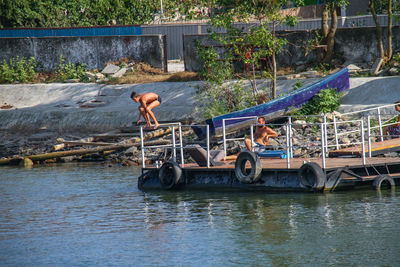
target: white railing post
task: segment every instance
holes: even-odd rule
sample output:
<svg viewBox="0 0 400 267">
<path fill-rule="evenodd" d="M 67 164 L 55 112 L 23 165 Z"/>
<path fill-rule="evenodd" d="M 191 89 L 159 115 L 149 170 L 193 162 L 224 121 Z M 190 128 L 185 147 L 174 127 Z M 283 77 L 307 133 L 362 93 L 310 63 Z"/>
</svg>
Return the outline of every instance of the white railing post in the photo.
<svg viewBox="0 0 400 267">
<path fill-rule="evenodd" d="M 144 127 L 140 126 L 140 131 L 141 147 L 141 152 L 142 164 L 142 168 L 145 168 L 145 163 L 144 148 L 144 143 L 143 128 Z"/>
<path fill-rule="evenodd" d="M 371 136 L 371 132 L 370 119 L 370 115 L 368 115 L 367 118 L 367 130 L 368 146 L 368 157 L 370 158 L 372 157 L 372 153 Z"/>
<path fill-rule="evenodd" d="M 292 121 L 291 116 L 288 117 L 289 127 L 289 135 L 290 139 L 289 140 L 289 144 L 290 157 L 293 158 L 293 143 L 292 126 Z M 289 154 L 287 155 L 288 157 L 289 155 Z"/>
<path fill-rule="evenodd" d="M 366 164 L 365 153 L 365 147 L 364 128 L 364 124 L 362 119 L 360 120 L 361 126 L 361 139 L 362 151 L 361 149 L 362 153 L 362 164 L 364 165 Z"/>
<path fill-rule="evenodd" d="M 225 155 L 227 155 L 226 139 L 226 134 L 225 123 L 225 119 L 223 119 L 222 122 L 223 138 L 223 147 Z"/>
<path fill-rule="evenodd" d="M 182 126 L 180 122 L 179 123 L 179 131 L 180 145 L 181 159 L 181 163 L 184 167 L 184 162 L 183 145 L 182 130 Z"/>
<path fill-rule="evenodd" d="M 286 124 L 286 155 L 287 153 L 286 158 L 287 167 L 289 170 L 290 166 L 290 155 L 289 157 L 290 149 L 290 142 L 289 137 L 290 139 L 289 130 L 289 124 Z"/>
<path fill-rule="evenodd" d="M 251 124 L 250 127 L 251 143 L 251 150 L 253 153 L 253 144 L 254 140 L 253 131 L 253 124 Z"/>
<path fill-rule="evenodd" d="M 207 136 L 207 142 L 206 140 L 207 144 L 207 168 L 211 167 L 210 166 L 210 144 L 209 140 L 210 142 L 209 137 L 210 139 L 209 130 L 209 125 L 206 126 Z"/>
<path fill-rule="evenodd" d="M 339 146 L 338 137 L 337 129 L 336 116 L 334 116 L 333 119 L 334 130 L 335 140 L 336 150 L 339 150 Z"/>
<path fill-rule="evenodd" d="M 323 117 L 324 129 L 324 137 L 325 151 L 327 155 L 328 152 L 328 146 L 327 131 L 327 119 L 325 113 Z"/>
<path fill-rule="evenodd" d="M 378 119 L 380 134 L 380 138 L 382 142 L 384 140 L 383 136 L 383 132 L 382 125 L 381 116 L 380 107 L 378 107 L 377 110 L 378 115 Z"/>
<path fill-rule="evenodd" d="M 322 167 L 324 168 L 326 167 L 325 156 L 325 147 L 324 140 L 325 142 L 324 138 L 325 134 L 324 133 L 324 124 L 322 123 L 320 124 L 321 132 L 321 149 L 322 163 Z"/>
<path fill-rule="evenodd" d="M 177 162 L 176 161 L 176 150 L 175 135 L 175 128 L 176 127 L 172 126 L 172 143 L 173 157 L 173 161 Z"/>
</svg>

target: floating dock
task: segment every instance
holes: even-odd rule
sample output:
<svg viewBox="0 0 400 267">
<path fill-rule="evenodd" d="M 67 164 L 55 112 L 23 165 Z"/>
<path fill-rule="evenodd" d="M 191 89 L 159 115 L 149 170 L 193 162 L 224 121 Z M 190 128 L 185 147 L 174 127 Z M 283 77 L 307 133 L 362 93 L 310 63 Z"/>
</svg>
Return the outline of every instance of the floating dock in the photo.
<svg viewBox="0 0 400 267">
<path fill-rule="evenodd" d="M 157 161 L 155 166 L 144 166 L 145 158 L 144 151 L 151 147 L 145 147 L 142 139 L 142 174 L 138 180 L 138 187 L 142 190 L 152 190 L 156 189 L 169 190 L 199 189 L 214 190 L 231 190 L 305 192 L 331 192 L 336 190 L 359 189 L 357 188 L 393 189 L 400 184 L 400 156 L 390 157 L 381 155 L 389 152 L 400 151 L 400 138 L 384 141 L 388 136 L 382 136 L 383 128 L 390 124 L 383 122 L 379 110 L 384 107 L 378 107 L 378 126 L 371 126 L 371 119 L 369 115 L 358 120 L 338 121 L 333 117 L 330 122 L 325 115 L 320 119 L 321 123 L 293 123 L 290 117 L 285 124 L 279 124 L 284 130 L 286 136 L 281 136 L 285 144 L 284 150 L 274 151 L 257 154 L 250 151 L 243 151 L 238 155 L 236 160 L 228 161 L 221 161 L 221 155 L 226 155 L 226 142 L 233 139 L 228 139 L 223 135 L 224 150 L 210 150 L 210 125 L 195 126 L 206 128 L 207 139 L 204 146 L 185 144 L 180 135 L 178 144 L 175 139 L 175 129 L 179 128 L 180 133 L 182 125 L 175 125 L 172 130 L 172 144 L 168 146 L 175 156 L 170 160 L 161 163 Z M 300 146 L 304 149 L 318 149 L 320 157 L 314 158 L 294 156 L 293 152 L 296 147 L 293 141 L 294 137 L 292 127 L 311 127 L 316 131 L 310 143 Z M 354 136 L 352 140 L 342 144 L 339 137 L 347 135 Z M 188 158 L 184 159 L 184 150 L 188 151 L 195 163 L 186 163 Z M 180 160 L 176 156 L 176 150 L 180 150 Z M 250 125 L 250 133 L 252 133 L 254 125 Z M 270 154 L 280 156 L 266 157 Z M 379 138 L 380 142 L 372 142 Z M 353 127 L 348 130 L 346 125 Z"/>
<path fill-rule="evenodd" d="M 141 190 L 160 189 L 237 189 L 257 191 L 291 191 L 316 192 L 363 188 L 372 188 L 376 189 L 393 188 L 400 183 L 400 158 L 374 158 L 370 163 L 363 165 L 359 158 L 326 158 L 326 168 L 320 168 L 321 159 L 317 158 L 311 159 L 294 158 L 291 162 L 290 168 L 286 168 L 286 159 L 260 159 L 260 174 L 256 178 L 257 163 L 249 161 L 245 163 L 244 171 L 239 161 L 227 161 L 222 166 L 200 167 L 196 164 L 187 164 L 183 166 L 172 163 L 164 165 L 164 169 L 152 167 L 142 169 L 143 174 L 139 177 L 138 186 Z"/>
</svg>

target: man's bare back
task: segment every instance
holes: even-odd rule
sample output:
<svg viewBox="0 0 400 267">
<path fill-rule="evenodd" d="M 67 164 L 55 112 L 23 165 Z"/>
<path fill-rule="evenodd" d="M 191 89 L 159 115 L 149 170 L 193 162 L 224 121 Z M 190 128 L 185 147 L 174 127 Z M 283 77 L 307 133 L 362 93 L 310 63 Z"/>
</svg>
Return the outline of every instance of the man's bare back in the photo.
<svg viewBox="0 0 400 267">
<path fill-rule="evenodd" d="M 141 121 L 141 116 L 143 116 L 146 121 L 146 123 L 145 127 L 151 127 L 152 125 L 150 121 L 149 114 L 152 119 L 153 119 L 154 123 L 154 129 L 158 128 L 159 124 L 155 117 L 153 111 L 152 113 L 152 109 L 160 105 L 161 103 L 161 98 L 156 94 L 151 92 L 142 94 L 137 96 L 136 92 L 132 92 L 131 97 L 132 100 L 140 103 L 139 110 L 140 114 L 137 123 L 138 125 Z"/>
</svg>

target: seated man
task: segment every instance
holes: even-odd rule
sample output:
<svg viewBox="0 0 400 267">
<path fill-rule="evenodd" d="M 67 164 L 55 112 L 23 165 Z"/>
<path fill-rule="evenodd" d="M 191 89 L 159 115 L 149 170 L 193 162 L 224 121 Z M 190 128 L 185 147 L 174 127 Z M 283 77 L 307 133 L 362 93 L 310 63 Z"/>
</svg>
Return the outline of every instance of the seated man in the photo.
<svg viewBox="0 0 400 267">
<path fill-rule="evenodd" d="M 388 136 L 392 136 L 392 137 L 396 138 L 400 137 L 400 114 L 398 117 L 398 123 L 393 125 L 388 126 L 384 128 L 384 133 L 385 138 L 388 138 Z M 395 102 L 395 110 L 399 112 L 400 112 L 400 101 L 396 101 L 398 102 Z"/>
<path fill-rule="evenodd" d="M 264 117 L 259 117 L 257 121 L 258 124 L 255 129 L 253 143 L 252 143 L 250 138 L 246 137 L 244 141 L 247 150 L 252 151 L 256 153 L 263 151 L 268 142 L 270 137 L 274 138 L 278 136 L 277 133 L 270 128 L 265 125 L 266 122 Z M 225 156 L 224 160 L 234 160 L 238 157 L 236 155 Z"/>
</svg>

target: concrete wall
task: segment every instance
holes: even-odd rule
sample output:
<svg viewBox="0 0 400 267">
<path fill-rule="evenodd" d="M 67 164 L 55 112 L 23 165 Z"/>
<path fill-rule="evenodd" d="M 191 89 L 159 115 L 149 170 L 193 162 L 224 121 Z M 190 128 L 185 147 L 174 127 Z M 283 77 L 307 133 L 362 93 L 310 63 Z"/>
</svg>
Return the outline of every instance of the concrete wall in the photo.
<svg viewBox="0 0 400 267">
<path fill-rule="evenodd" d="M 350 2 L 349 0 L 349 5 L 346 6 L 346 15 L 349 16 L 354 16 L 362 14 L 369 14 L 369 9 L 368 4 L 369 0 L 351 0 Z"/>
<path fill-rule="evenodd" d="M 85 63 L 89 69 L 98 68 L 102 69 L 107 61 L 117 61 L 121 58 L 125 57 L 139 61 L 147 62 L 154 67 L 165 69 L 166 64 L 165 49 L 166 45 L 165 38 L 161 35 L 143 35 L 139 36 L 110 36 L 88 37 L 54 37 L 32 38 L 0 38 L 0 48 L 1 46 L 0 60 L 7 60 L 16 56 L 29 57 L 34 57 L 39 64 L 39 70 L 49 71 L 54 69 L 59 62 L 61 54 L 67 62 L 76 63 Z"/>
<path fill-rule="evenodd" d="M 363 28 L 342 28 L 337 30 L 335 38 L 335 51 L 336 57 L 342 64 L 359 63 L 370 63 L 376 59 L 379 55 L 376 37 L 376 31 L 375 27 L 367 27 Z M 311 51 L 306 55 L 304 47 L 301 45 L 315 37 L 312 31 L 294 31 L 292 32 L 285 32 L 284 36 L 290 44 L 295 44 L 296 46 L 288 44 L 278 56 L 278 65 L 283 66 L 297 66 L 317 61 L 317 55 L 316 51 Z M 201 67 L 201 59 L 196 50 L 195 44 L 197 39 L 202 45 L 207 46 L 216 45 L 216 42 L 208 39 L 208 35 L 184 35 L 184 59 L 186 71 L 199 71 Z M 400 51 L 400 27 L 393 27 L 393 52 Z M 383 26 L 384 40 L 385 45 L 387 42 L 387 28 Z M 222 48 L 218 48 L 219 55 L 223 54 Z"/>
</svg>

